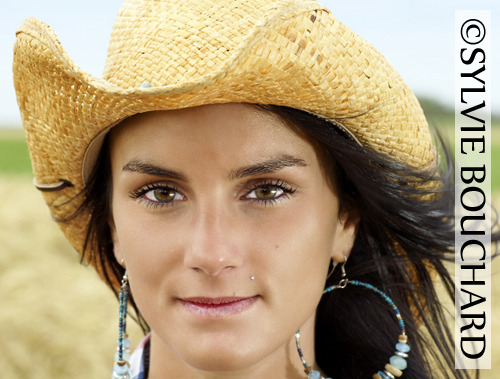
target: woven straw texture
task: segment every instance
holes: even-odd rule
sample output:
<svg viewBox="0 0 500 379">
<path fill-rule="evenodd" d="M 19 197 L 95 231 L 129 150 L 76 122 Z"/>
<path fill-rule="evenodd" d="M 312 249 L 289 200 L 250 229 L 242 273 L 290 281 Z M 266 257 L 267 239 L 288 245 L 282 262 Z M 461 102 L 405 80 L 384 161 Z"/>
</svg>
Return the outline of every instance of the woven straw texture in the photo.
<svg viewBox="0 0 500 379">
<path fill-rule="evenodd" d="M 96 152 L 88 147 L 99 133 L 126 117 L 142 112 L 182 108 L 214 103 L 243 102 L 282 105 L 308 111 L 329 119 L 352 133 L 363 146 L 387 154 L 413 166 L 424 168 L 437 159 L 427 124 L 419 103 L 399 75 L 378 51 L 332 16 L 328 10 L 314 1 L 224 0 L 171 0 L 167 1 L 127 0 L 119 12 L 111 37 L 103 78 L 96 78 L 82 71 L 71 59 L 63 48 L 54 32 L 45 24 L 29 17 L 17 31 L 13 67 L 16 92 L 30 151 L 35 179 L 39 184 L 53 184 L 65 179 L 74 185 L 58 191 L 42 193 L 55 219 L 65 219 L 71 216 L 81 203 L 85 180 L 83 170 L 84 158 L 87 151 L 86 163 L 92 165 Z M 76 249 L 81 253 L 89 215 L 83 214 L 59 225 Z M 152 83 L 152 88 L 138 88 L 145 81 Z"/>
</svg>

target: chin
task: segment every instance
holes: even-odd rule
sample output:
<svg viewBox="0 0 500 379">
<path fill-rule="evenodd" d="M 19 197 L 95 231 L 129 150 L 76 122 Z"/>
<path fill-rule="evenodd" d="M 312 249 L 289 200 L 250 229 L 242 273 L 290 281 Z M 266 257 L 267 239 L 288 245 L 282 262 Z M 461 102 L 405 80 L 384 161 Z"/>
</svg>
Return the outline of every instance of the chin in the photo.
<svg viewBox="0 0 500 379">
<path fill-rule="evenodd" d="M 197 348 L 196 351 L 191 350 L 186 354 L 180 356 L 187 364 L 199 370 L 211 372 L 240 371 L 258 364 L 267 356 L 262 348 L 254 348 L 250 349 L 244 346 L 233 346 L 229 344 L 224 346 L 201 348 Z M 239 344 L 243 345 L 244 343 Z"/>
</svg>

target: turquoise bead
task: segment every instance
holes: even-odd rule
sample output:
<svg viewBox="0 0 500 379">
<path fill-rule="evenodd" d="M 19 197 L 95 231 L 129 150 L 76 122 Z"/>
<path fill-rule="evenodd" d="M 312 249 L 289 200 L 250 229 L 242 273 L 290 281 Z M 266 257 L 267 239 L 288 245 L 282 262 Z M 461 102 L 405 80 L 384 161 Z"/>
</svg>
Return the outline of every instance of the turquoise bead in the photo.
<svg viewBox="0 0 500 379">
<path fill-rule="evenodd" d="M 130 347 L 131 343 L 129 339 L 124 338 L 123 341 L 123 347 L 124 349 Z M 117 344 L 119 346 L 120 341 L 118 339 Z"/>
<path fill-rule="evenodd" d="M 395 355 L 390 358 L 390 364 L 396 368 L 400 370 L 403 370 L 407 368 L 407 361 L 402 357 Z"/>
<path fill-rule="evenodd" d="M 139 88 L 150 88 L 153 86 L 148 82 L 146 81 L 142 83 Z"/>
<path fill-rule="evenodd" d="M 128 352 L 124 351 L 122 355 L 123 360 L 129 362 L 130 362 L 131 356 Z M 114 360 L 117 361 L 119 360 L 119 353 L 117 352 L 114 357 Z"/>
<path fill-rule="evenodd" d="M 117 364 L 116 363 L 113 369 L 113 372 L 117 374 L 119 376 L 123 376 L 127 373 L 129 369 L 127 365 L 121 366 Z"/>
<path fill-rule="evenodd" d="M 410 351 L 410 346 L 408 344 L 404 343 L 397 343 L 396 345 L 396 349 L 401 352 L 406 353 Z"/>
<path fill-rule="evenodd" d="M 390 379 L 384 372 L 380 371 L 379 370 L 377 374 L 383 379 Z"/>
<path fill-rule="evenodd" d="M 310 374 L 309 373 L 308 379 L 320 379 L 321 377 L 320 373 L 319 371 L 315 371 Z"/>
</svg>

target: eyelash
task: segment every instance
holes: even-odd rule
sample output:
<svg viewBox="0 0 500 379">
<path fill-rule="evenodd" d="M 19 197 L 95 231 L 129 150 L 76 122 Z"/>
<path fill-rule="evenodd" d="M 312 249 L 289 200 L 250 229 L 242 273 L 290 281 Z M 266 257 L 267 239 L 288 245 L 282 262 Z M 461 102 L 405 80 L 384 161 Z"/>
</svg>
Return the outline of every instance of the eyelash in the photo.
<svg viewBox="0 0 500 379">
<path fill-rule="evenodd" d="M 166 190 L 172 190 L 178 193 L 180 193 L 179 189 L 174 185 L 170 184 L 168 185 L 157 183 L 150 183 L 136 190 L 131 191 L 129 196 L 133 199 L 138 201 L 138 202 L 154 209 L 162 208 L 170 206 L 174 206 L 175 201 L 163 202 L 157 202 L 146 199 L 145 196 L 148 192 L 159 189 Z"/>
<path fill-rule="evenodd" d="M 296 192 L 297 188 L 279 179 L 277 180 L 270 180 L 266 179 L 253 186 L 245 187 L 248 191 L 242 198 L 244 198 L 254 191 L 255 191 L 261 188 L 272 187 L 282 190 L 284 192 L 276 197 L 270 199 L 246 198 L 246 200 L 252 203 L 258 202 L 257 203 L 265 206 L 269 205 L 272 206 L 288 198 Z M 146 199 L 145 196 L 148 192 L 158 189 L 167 190 L 172 190 L 180 194 L 179 188 L 171 184 L 167 185 L 159 183 L 150 183 L 141 188 L 131 191 L 129 195 L 132 199 L 137 200 L 141 203 L 149 207 L 156 209 L 175 205 L 175 201 L 163 202 L 157 202 Z"/>
<path fill-rule="evenodd" d="M 257 202 L 258 203 L 265 206 L 269 205 L 272 206 L 277 204 L 285 199 L 287 199 L 296 192 L 297 188 L 279 179 L 275 181 L 266 179 L 264 181 L 260 182 L 252 187 L 245 187 L 248 191 L 245 196 L 248 196 L 252 192 L 261 188 L 269 187 L 273 187 L 279 189 L 284 192 L 277 197 L 269 199 L 247 198 L 247 200 L 253 203 Z"/>
</svg>

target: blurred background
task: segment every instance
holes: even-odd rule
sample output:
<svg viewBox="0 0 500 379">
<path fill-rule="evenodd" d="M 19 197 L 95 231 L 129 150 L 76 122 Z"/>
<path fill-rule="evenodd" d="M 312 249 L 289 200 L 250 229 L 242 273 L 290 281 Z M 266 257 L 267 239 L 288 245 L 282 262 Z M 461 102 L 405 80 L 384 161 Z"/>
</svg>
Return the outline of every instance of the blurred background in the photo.
<svg viewBox="0 0 500 379">
<path fill-rule="evenodd" d="M 12 82 L 11 63 L 15 32 L 26 16 L 39 18 L 53 28 L 71 57 L 81 68 L 99 78 L 104 65 L 109 37 L 121 0 L 93 0 L 79 1 L 57 0 L 5 0 L 0 15 L 0 109 L 0 368 L 2 378 L 14 379 L 29 378 L 106 378 L 112 368 L 117 336 L 117 301 L 92 270 L 79 264 L 79 258 L 53 222 L 40 194 L 32 184 L 31 168 Z M 454 24 L 455 10 L 474 9 L 491 10 L 492 26 L 492 77 L 493 98 L 492 163 L 493 170 L 492 191 L 495 204 L 500 207 L 500 89 L 500 6 L 497 0 L 453 1 L 362 0 L 349 2 L 321 0 L 337 18 L 375 46 L 400 73 L 418 97 L 430 122 L 454 142 Z M 494 299 L 500 299 L 500 264 L 498 259 L 492 266 L 493 284 L 492 332 L 498 342 L 493 348 L 492 370 L 482 370 L 482 378 L 500 378 L 500 304 Z M 141 333 L 133 322 L 128 322 L 134 345 L 141 339 Z"/>
</svg>

